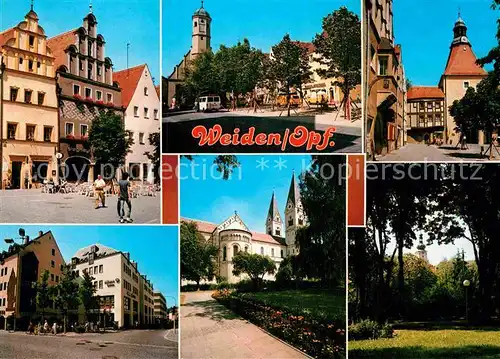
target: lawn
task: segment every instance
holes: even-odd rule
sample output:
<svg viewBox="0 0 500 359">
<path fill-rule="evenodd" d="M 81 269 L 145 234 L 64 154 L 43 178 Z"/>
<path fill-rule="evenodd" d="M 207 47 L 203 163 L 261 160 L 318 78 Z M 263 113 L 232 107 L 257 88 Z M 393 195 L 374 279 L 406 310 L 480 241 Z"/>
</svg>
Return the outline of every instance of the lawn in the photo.
<svg viewBox="0 0 500 359">
<path fill-rule="evenodd" d="M 294 290 L 267 292 L 245 293 L 240 295 L 244 298 L 252 299 L 279 310 L 288 310 L 292 312 L 296 315 L 301 315 L 305 317 L 310 317 L 325 320 L 338 320 L 345 321 L 345 291 L 342 289 L 333 292 L 325 290 Z"/>
<path fill-rule="evenodd" d="M 451 358 L 455 359 L 460 358 L 500 358 L 500 328 L 484 328 L 476 330 L 457 329 L 441 330 L 395 330 L 396 337 L 392 339 L 387 339 L 352 341 L 349 342 L 349 358 Z"/>
</svg>

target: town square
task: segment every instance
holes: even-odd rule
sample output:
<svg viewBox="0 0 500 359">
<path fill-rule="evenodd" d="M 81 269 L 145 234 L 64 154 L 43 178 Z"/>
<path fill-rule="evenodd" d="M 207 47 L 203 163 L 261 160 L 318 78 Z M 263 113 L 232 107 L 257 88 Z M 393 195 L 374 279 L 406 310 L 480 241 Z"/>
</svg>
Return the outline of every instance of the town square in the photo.
<svg viewBox="0 0 500 359">
<path fill-rule="evenodd" d="M 114 32 L 109 5 L 82 2 L 68 13 L 58 17 L 47 4 L 23 1 L 16 6 L 5 3 L 2 15 L 2 27 L 0 34 L 0 154 L 0 205 L 4 222 L 33 223 L 113 223 L 125 221 L 121 211 L 138 197 L 135 208 L 125 216 L 131 222 L 135 214 L 139 223 L 160 223 L 159 183 L 160 143 L 160 111 L 159 88 L 155 84 L 155 78 L 159 78 L 159 49 L 153 46 L 150 51 L 144 52 L 139 41 L 145 28 L 135 31 L 125 38 Z M 159 34 L 159 17 L 148 25 L 149 30 Z M 129 14 L 120 21 L 130 19 L 135 15 Z M 160 6 L 150 1 L 153 10 Z M 128 185 L 120 186 L 121 181 L 126 181 Z"/>
<path fill-rule="evenodd" d="M 137 226 L 130 228 L 107 226 L 40 226 L 36 225 L 23 227 L 2 225 L 0 229 L 0 312 L 0 357 L 11 358 L 64 358 L 68 357 L 87 358 L 95 356 L 123 358 L 177 358 L 178 346 L 178 267 L 177 263 L 178 239 L 177 228 Z M 152 241 L 163 238 L 159 245 L 162 250 L 153 255 L 135 238 L 145 236 Z M 171 253 L 173 260 L 165 265 L 162 252 Z"/>
<path fill-rule="evenodd" d="M 287 16 L 282 16 L 280 7 L 270 7 L 265 14 L 256 14 L 254 19 L 240 17 L 242 8 L 227 6 L 230 2 L 201 2 L 201 7 L 194 0 L 183 4 L 173 2 L 164 27 L 164 53 L 162 87 L 163 129 L 163 151 L 188 153 L 201 152 L 308 152 L 305 146 L 244 146 L 205 145 L 193 138 L 192 133 L 197 126 L 211 127 L 217 122 L 227 134 L 234 129 L 244 131 L 254 125 L 258 134 L 278 133 L 282 135 L 298 126 L 302 126 L 321 135 L 330 128 L 335 129 L 331 144 L 318 152 L 358 153 L 362 151 L 361 128 L 361 75 L 359 2 L 350 0 L 347 4 L 334 1 L 328 4 L 320 1 L 304 3 L 293 1 L 293 5 L 286 7 Z M 269 29 L 266 40 L 255 33 L 260 22 L 273 21 L 279 30 Z M 287 17 L 298 18 L 313 8 L 308 21 L 289 29 Z M 262 8 L 264 1 L 245 5 L 250 13 Z M 224 34 L 224 29 L 229 27 L 235 30 Z"/>
</svg>

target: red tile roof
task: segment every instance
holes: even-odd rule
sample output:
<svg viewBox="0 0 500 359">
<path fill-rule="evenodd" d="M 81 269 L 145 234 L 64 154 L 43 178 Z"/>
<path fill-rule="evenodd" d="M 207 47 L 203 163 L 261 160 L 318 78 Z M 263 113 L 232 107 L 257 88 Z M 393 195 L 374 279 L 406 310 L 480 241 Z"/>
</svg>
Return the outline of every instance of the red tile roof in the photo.
<svg viewBox="0 0 500 359">
<path fill-rule="evenodd" d="M 77 38 L 76 33 L 77 29 L 74 29 L 48 39 L 47 45 L 52 51 L 53 56 L 55 57 L 54 66 L 56 72 L 58 68 L 63 65 L 68 66 L 67 60 L 67 56 L 65 50 L 73 43 L 76 47 Z"/>
<path fill-rule="evenodd" d="M 113 73 L 113 81 L 118 82 L 119 86 L 122 90 L 122 107 L 127 108 L 134 94 L 139 81 L 144 71 L 146 64 L 142 64 L 131 68 L 119 71 Z"/>
<path fill-rule="evenodd" d="M 470 45 L 463 45 L 453 46 L 450 52 L 444 75 L 482 75 L 484 76 L 488 74 L 483 68 L 476 64 L 477 59 Z"/>
<path fill-rule="evenodd" d="M 5 45 L 6 42 L 14 36 L 14 32 L 15 28 L 11 28 L 0 33 L 0 47 L 4 45 Z"/>
<path fill-rule="evenodd" d="M 407 97 L 408 100 L 422 99 L 426 99 L 445 98 L 445 96 L 443 92 L 440 88 L 436 87 L 413 86 L 408 90 Z"/>
<path fill-rule="evenodd" d="M 206 233 L 212 233 L 217 227 L 217 225 L 209 222 L 192 219 L 181 217 L 181 221 L 193 223 L 197 224 L 198 231 Z M 268 234 L 251 231 L 252 236 L 252 240 L 258 242 L 270 243 L 271 244 L 279 245 L 281 244 L 270 235 Z"/>
<path fill-rule="evenodd" d="M 294 43 L 300 47 L 307 50 L 308 54 L 314 53 L 316 50 L 316 49 L 313 43 L 309 42 L 294 41 L 293 43 Z"/>
</svg>

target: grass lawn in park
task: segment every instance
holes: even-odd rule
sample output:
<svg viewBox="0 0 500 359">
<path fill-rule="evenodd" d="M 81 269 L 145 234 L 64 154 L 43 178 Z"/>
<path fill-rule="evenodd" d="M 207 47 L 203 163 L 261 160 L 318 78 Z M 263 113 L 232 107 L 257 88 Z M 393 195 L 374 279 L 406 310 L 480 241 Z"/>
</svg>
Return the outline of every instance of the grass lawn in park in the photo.
<svg viewBox="0 0 500 359">
<path fill-rule="evenodd" d="M 441 358 L 448 358 L 457 359 L 466 358 L 470 359 L 479 358 L 500 358 L 500 328 L 491 328 L 469 329 L 426 330 L 395 330 L 395 338 L 389 339 L 351 341 L 349 343 L 349 358 L 424 358 L 428 359 Z"/>
<path fill-rule="evenodd" d="M 245 293 L 241 294 L 241 297 L 254 300 L 279 310 L 288 311 L 296 315 L 301 315 L 305 317 L 323 320 L 338 320 L 345 321 L 345 289 L 333 290 L 310 290 L 292 290 L 268 292 Z"/>
</svg>

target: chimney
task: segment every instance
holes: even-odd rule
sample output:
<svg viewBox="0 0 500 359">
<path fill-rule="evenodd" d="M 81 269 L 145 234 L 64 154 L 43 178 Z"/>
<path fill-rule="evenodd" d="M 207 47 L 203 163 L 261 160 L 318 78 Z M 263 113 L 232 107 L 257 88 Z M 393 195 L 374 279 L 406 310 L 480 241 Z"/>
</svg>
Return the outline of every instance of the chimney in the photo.
<svg viewBox="0 0 500 359">
<path fill-rule="evenodd" d="M 43 235 L 43 231 L 39 231 L 38 234 L 39 238 L 40 237 Z"/>
</svg>

